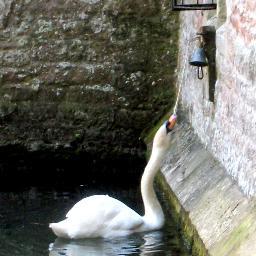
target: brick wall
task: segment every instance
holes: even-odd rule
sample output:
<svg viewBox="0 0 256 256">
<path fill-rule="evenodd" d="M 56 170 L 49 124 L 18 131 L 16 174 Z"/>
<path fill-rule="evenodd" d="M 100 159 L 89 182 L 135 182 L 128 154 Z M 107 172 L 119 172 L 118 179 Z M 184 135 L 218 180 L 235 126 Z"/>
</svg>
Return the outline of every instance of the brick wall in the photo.
<svg viewBox="0 0 256 256">
<path fill-rule="evenodd" d="M 192 11 L 181 13 L 181 25 L 179 65 L 179 83 L 183 85 L 182 94 L 182 105 L 189 114 L 190 122 L 202 141 L 213 154 L 224 166 L 226 170 L 239 185 L 246 195 L 256 195 L 256 100 L 256 83 L 255 79 L 256 75 L 256 31 L 255 27 L 256 19 L 256 4 L 254 0 L 242 1 L 226 1 L 226 6 L 222 1 L 218 1 L 218 18 L 215 11 Z M 189 65 L 188 62 L 189 57 L 196 46 L 195 42 L 191 40 L 200 29 L 201 26 L 209 26 L 215 26 L 216 30 L 216 57 L 217 79 L 215 86 L 214 102 L 209 101 L 209 93 L 208 68 L 204 68 L 205 76 L 204 80 L 198 80 L 196 76 L 196 68 Z M 225 13 L 226 18 L 222 23 L 223 13 Z"/>
</svg>

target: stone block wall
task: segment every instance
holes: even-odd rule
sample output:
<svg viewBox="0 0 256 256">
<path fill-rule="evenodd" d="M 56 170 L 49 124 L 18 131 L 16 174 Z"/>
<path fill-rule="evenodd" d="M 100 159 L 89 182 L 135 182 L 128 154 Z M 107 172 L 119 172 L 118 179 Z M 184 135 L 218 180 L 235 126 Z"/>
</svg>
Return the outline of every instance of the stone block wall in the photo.
<svg viewBox="0 0 256 256">
<path fill-rule="evenodd" d="M 191 126 L 186 119 L 186 113 L 180 113 L 179 122 L 172 136 L 172 144 L 169 152 L 163 164 L 162 169 L 163 178 L 159 178 L 160 184 L 165 191 L 174 212 L 178 215 L 176 219 L 180 223 L 183 234 L 191 250 L 191 255 L 196 256 L 249 256 L 256 255 L 256 225 L 255 221 L 256 215 L 256 201 L 254 197 L 248 198 L 237 185 L 228 174 L 222 164 L 214 158 L 201 142 Z"/>
<path fill-rule="evenodd" d="M 56 151 L 85 152 L 89 154 L 88 161 L 95 155 L 103 159 L 133 159 L 144 158 L 145 147 L 140 137 L 142 130 L 150 126 L 171 106 L 177 56 L 178 16 L 170 11 L 168 1 L 141 0 L 135 1 L 101 0 L 52 0 L 48 1 L 14 0 L 1 0 L 0 6 L 0 147 L 18 145 L 29 151 Z"/>
<path fill-rule="evenodd" d="M 255 28 L 256 18 L 255 14 L 256 10 L 256 4 L 254 0 L 242 1 L 218 1 L 218 11 L 189 11 L 181 14 L 180 46 L 179 65 L 179 83 L 182 84 L 182 104 L 189 116 L 191 124 L 203 143 L 207 148 L 223 165 L 228 173 L 237 183 L 245 194 L 251 196 L 256 196 L 256 130 L 255 132 L 256 124 L 256 62 L 255 58 L 256 54 L 256 45 Z M 192 39 L 202 26 L 214 26 L 216 30 L 216 60 L 217 80 L 215 84 L 214 98 L 213 102 L 209 96 L 209 85 L 208 68 L 204 68 L 205 78 L 202 80 L 197 79 L 196 68 L 189 65 L 189 58 L 197 44 Z"/>
</svg>

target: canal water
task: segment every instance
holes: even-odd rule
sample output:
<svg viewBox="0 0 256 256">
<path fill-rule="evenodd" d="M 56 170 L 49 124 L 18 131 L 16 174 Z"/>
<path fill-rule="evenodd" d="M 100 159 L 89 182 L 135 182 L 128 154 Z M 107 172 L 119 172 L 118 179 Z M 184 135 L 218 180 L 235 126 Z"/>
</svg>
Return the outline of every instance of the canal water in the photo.
<svg viewBox="0 0 256 256">
<path fill-rule="evenodd" d="M 127 255 L 174 256 L 190 256 L 178 232 L 178 229 L 172 221 L 171 217 L 168 217 L 163 230 L 144 233 L 135 234 L 125 237 L 110 239 L 88 239 L 73 241 L 57 239 L 48 227 L 49 223 L 62 220 L 70 207 L 81 198 L 95 194 L 107 194 L 116 198 L 122 201 L 141 214 L 143 213 L 142 203 L 139 189 L 135 188 L 131 189 L 117 188 L 113 189 L 97 186 L 97 190 L 91 187 L 85 185 L 73 187 L 56 189 L 37 187 L 32 187 L 16 191 L 4 191 L 0 192 L 0 256 L 101 256 Z M 166 199 L 161 194 L 161 201 Z"/>
</svg>

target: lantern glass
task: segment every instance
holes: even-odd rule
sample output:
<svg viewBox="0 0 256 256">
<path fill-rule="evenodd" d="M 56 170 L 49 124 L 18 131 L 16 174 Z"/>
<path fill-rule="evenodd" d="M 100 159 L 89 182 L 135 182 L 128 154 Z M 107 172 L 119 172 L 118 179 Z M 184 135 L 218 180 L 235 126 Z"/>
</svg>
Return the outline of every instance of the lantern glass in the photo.
<svg viewBox="0 0 256 256">
<path fill-rule="evenodd" d="M 172 0 L 172 9 L 175 10 L 181 11 L 184 10 L 207 10 L 216 9 L 217 7 L 217 0 Z"/>
</svg>

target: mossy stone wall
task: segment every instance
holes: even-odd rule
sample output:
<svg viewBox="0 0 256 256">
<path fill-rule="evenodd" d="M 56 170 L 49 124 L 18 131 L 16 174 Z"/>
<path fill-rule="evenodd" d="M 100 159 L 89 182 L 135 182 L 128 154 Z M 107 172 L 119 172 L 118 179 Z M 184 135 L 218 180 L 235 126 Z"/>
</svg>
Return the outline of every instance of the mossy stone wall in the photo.
<svg viewBox="0 0 256 256">
<path fill-rule="evenodd" d="M 50 156 L 54 159 L 54 155 L 68 157 L 75 153 L 82 156 L 86 161 L 97 160 L 134 162 L 144 157 L 145 147 L 140 137 L 142 130 L 152 125 L 172 103 L 176 64 L 178 32 L 178 15 L 170 10 L 168 1 L 140 0 L 131 1 L 107 0 L 80 0 L 72 1 L 62 0 L 36 1 L 11 0 L 3 2 L 0 6 L 0 145 L 2 152 L 13 152 L 19 148 L 13 159 L 8 153 L 10 163 L 19 152 L 50 152 Z M 6 166 L 1 162 L 0 169 L 4 172 Z"/>
</svg>

